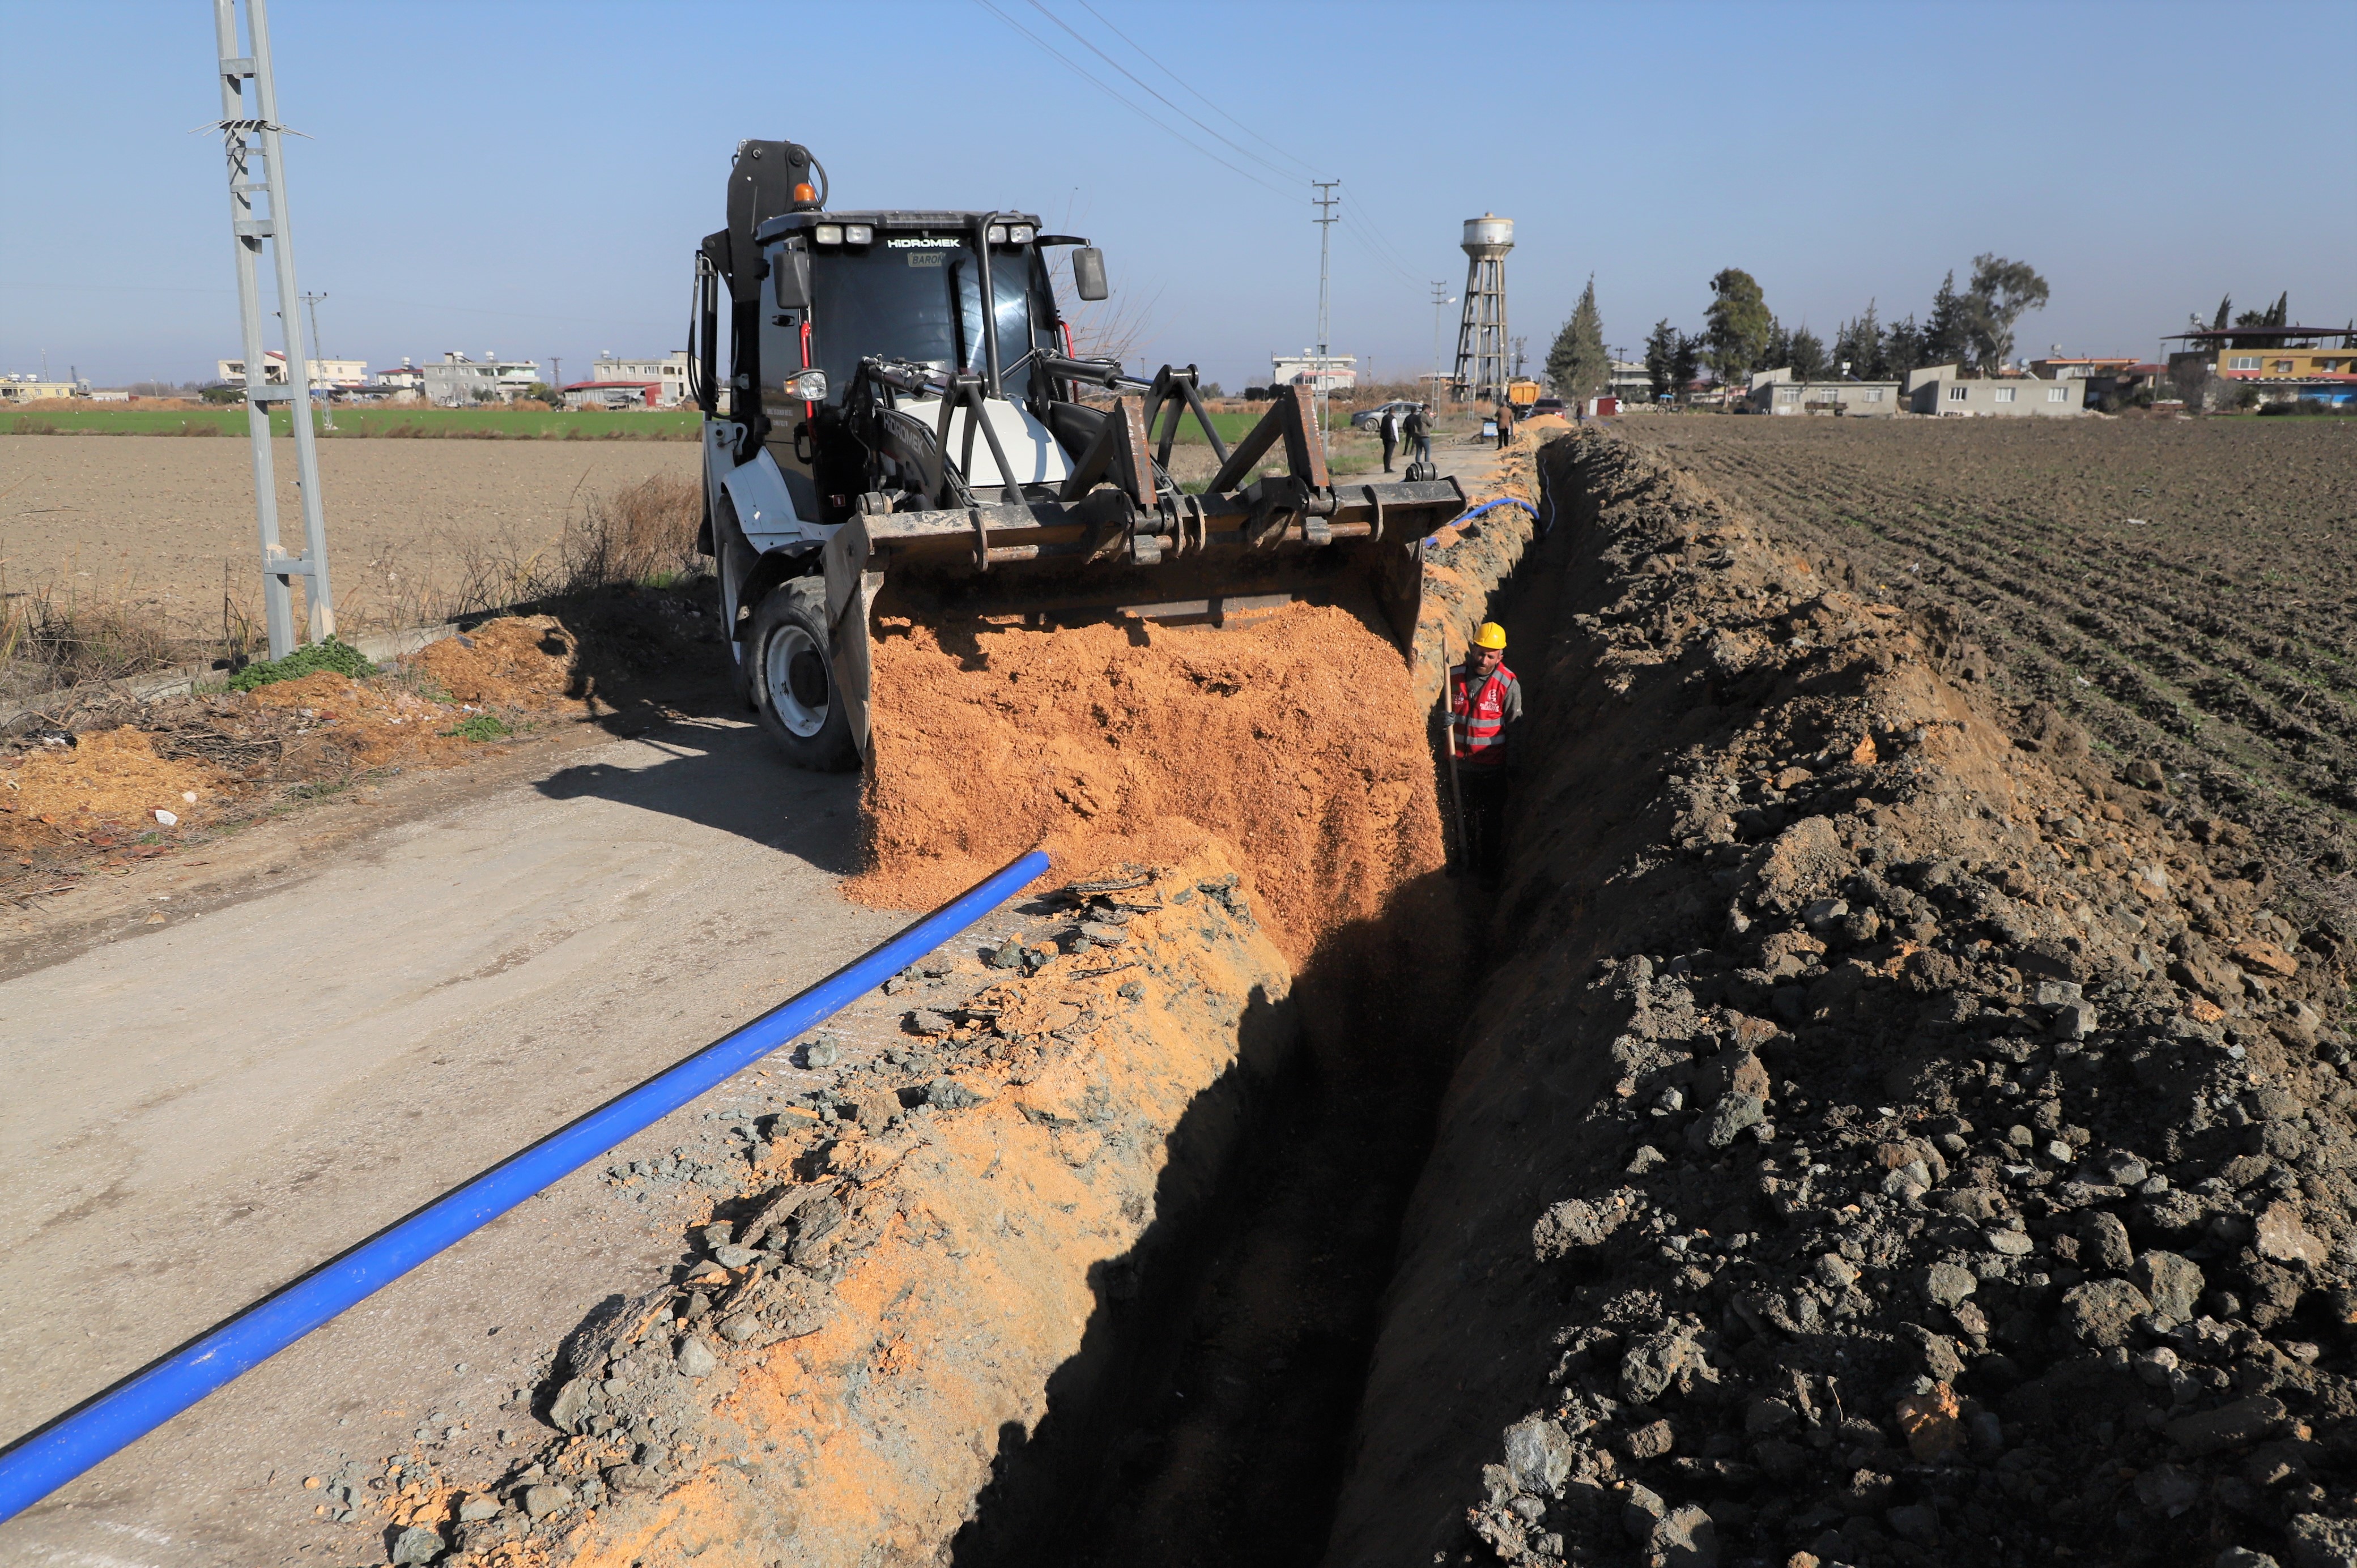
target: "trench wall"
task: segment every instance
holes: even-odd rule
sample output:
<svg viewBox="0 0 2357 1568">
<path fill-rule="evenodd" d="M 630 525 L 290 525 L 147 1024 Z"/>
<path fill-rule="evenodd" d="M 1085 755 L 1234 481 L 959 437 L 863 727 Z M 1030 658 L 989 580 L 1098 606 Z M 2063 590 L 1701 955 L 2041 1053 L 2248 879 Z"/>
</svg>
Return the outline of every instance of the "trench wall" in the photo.
<svg viewBox="0 0 2357 1568">
<path fill-rule="evenodd" d="M 898 908 L 931 903 L 1016 853 L 1044 842 L 1057 861 L 1052 881 L 1109 888 L 1029 903 L 1020 967 L 993 973 L 953 953 L 940 984 L 978 993 L 929 1001 L 897 1060 L 868 1063 L 768 1124 L 751 1176 L 688 1230 L 691 1261 L 673 1278 L 611 1307 L 568 1339 L 540 1409 L 558 1432 L 531 1469 L 494 1477 L 431 1474 L 399 1500 L 393 1522 L 437 1531 L 465 1564 L 525 1568 L 554 1561 L 617 1568 L 1015 1560 L 1086 1504 L 1126 1391 L 1150 1385 L 1178 1331 L 1168 1316 L 1235 1204 L 1237 1166 L 1318 1071 L 1389 1076 L 1424 1094 L 1445 1069 L 1466 919 L 1444 865 L 1428 724 L 1445 645 L 1458 649 L 1534 535 L 1529 514 L 1510 507 L 1434 542 L 1417 657 L 1405 660 L 1382 629 L 1341 610 L 1297 608 L 1242 629 L 888 628 L 877 642 L 877 758 L 866 800 L 874 860 L 853 894 Z M 1491 493 L 1534 495 L 1535 440 L 1510 454 Z"/>
<path fill-rule="evenodd" d="M 1942 667 L 1934 641 L 1868 592 L 1846 591 L 1687 477 L 1591 431 L 1544 452 L 1559 526 L 1533 565 L 1555 598 L 1544 651 L 1520 643 L 1537 755 L 1520 784 L 1513 865 L 1491 931 L 1494 951 L 1406 1224 L 1329 1551 L 1329 1563 L 1776 1561 L 1921 1563 L 2190 1560 L 2242 1542 L 2298 1563 L 2348 1538 L 2352 1141 L 2339 976 L 2243 872 L 2248 854 L 2050 720 L 2026 731 Z"/>
</svg>

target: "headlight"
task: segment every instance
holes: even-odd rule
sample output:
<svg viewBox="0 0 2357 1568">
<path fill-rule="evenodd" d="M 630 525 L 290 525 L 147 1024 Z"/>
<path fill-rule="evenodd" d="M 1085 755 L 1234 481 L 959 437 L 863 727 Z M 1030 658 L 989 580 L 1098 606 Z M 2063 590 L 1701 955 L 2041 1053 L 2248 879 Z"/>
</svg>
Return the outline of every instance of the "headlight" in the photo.
<svg viewBox="0 0 2357 1568">
<path fill-rule="evenodd" d="M 985 232 L 989 242 L 995 244 L 1005 244 L 1007 240 L 1007 231 L 1004 225 L 990 225 Z"/>
<path fill-rule="evenodd" d="M 867 225 L 846 225 L 843 231 L 845 242 L 856 245 L 864 245 L 872 242 L 874 236 L 873 227 Z"/>
<path fill-rule="evenodd" d="M 1031 243 L 1036 235 L 1036 230 L 1030 225 L 1017 225 L 1009 230 L 1009 239 L 1012 244 L 1020 245 Z"/>
<path fill-rule="evenodd" d="M 812 231 L 814 242 L 831 245 L 842 243 L 845 237 L 842 226 L 831 224 L 816 225 Z"/>
<path fill-rule="evenodd" d="M 822 369 L 804 370 L 783 380 L 781 388 L 789 398 L 805 402 L 823 402 L 828 394 L 827 375 Z"/>
</svg>

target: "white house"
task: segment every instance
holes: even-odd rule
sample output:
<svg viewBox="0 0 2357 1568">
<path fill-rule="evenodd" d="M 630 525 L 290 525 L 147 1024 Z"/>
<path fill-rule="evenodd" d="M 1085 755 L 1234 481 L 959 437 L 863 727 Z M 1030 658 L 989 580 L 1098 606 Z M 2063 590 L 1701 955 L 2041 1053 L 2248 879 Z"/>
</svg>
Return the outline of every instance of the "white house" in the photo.
<svg viewBox="0 0 2357 1568">
<path fill-rule="evenodd" d="M 440 361 L 424 366 L 423 381 L 428 401 L 437 405 L 456 407 L 491 403 L 510 403 L 526 395 L 533 384 L 543 380 L 536 361 L 500 361 L 493 351 L 482 361 L 473 361 L 461 351 L 446 351 Z"/>
<path fill-rule="evenodd" d="M 316 392 L 359 387 L 368 380 L 365 360 L 312 359 L 307 360 L 308 387 Z M 264 377 L 265 385 L 287 385 L 286 360 L 282 350 L 264 350 Z M 231 385 L 243 386 L 246 381 L 246 368 L 242 359 L 224 359 L 217 361 L 217 381 Z"/>
<path fill-rule="evenodd" d="M 657 406 L 674 406 L 689 400 L 689 356 L 683 349 L 659 359 L 618 359 L 606 354 L 594 361 L 590 383 L 658 383 Z"/>
<path fill-rule="evenodd" d="M 1754 373 L 1750 378 L 1748 405 L 1752 413 L 1776 414 L 1816 414 L 1862 416 L 1890 416 L 1905 410 L 1900 382 L 1835 379 L 1803 381 L 1795 381 L 1789 367 Z"/>
<path fill-rule="evenodd" d="M 1272 386 L 1298 385 L 1316 391 L 1334 392 L 1356 387 L 1356 356 L 1340 355 L 1318 356 L 1306 349 L 1300 356 L 1272 356 Z"/>
<path fill-rule="evenodd" d="M 2031 376 L 1986 377 L 1952 364 L 1914 370 L 1907 374 L 1907 392 L 1910 409 L 1915 413 L 1953 417 L 1982 416 L 2016 417 L 2078 416 L 2083 414 L 2083 386 L 2079 380 L 2048 380 Z"/>
</svg>

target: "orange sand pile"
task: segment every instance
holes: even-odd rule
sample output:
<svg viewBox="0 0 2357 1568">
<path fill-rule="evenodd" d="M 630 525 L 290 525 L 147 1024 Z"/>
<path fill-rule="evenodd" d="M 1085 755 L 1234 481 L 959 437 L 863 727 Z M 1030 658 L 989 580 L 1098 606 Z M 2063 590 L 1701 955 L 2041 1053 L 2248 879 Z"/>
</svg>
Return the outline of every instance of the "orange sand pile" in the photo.
<svg viewBox="0 0 2357 1568">
<path fill-rule="evenodd" d="M 84 836 L 111 828 L 135 833 L 170 830 L 155 817 L 158 809 L 171 813 L 182 825 L 192 822 L 221 803 L 228 779 L 216 769 L 193 757 L 169 760 L 157 757 L 149 736 L 135 727 L 81 735 L 78 746 L 46 746 L 26 753 L 15 766 L 0 769 L 0 843 L 56 840 L 61 836 Z"/>
<path fill-rule="evenodd" d="M 1443 865 L 1431 746 L 1403 656 L 1392 642 L 1344 609 L 1299 606 L 1235 629 L 1104 625 L 1043 631 L 966 624 L 945 629 L 887 620 L 876 641 L 874 768 L 868 793 L 875 865 L 849 889 L 860 900 L 892 908 L 928 908 L 1035 845 L 1049 849 L 1060 876 L 1085 875 L 1120 865 L 1169 865 L 1212 837 L 1230 844 L 1270 912 L 1278 945 L 1297 964 L 1330 931 L 1379 915 L 1396 887 Z"/>
<path fill-rule="evenodd" d="M 553 617 L 500 618 L 468 632 L 430 644 L 407 661 L 460 703 L 544 705 L 566 695 L 574 684 L 575 639 Z"/>
</svg>

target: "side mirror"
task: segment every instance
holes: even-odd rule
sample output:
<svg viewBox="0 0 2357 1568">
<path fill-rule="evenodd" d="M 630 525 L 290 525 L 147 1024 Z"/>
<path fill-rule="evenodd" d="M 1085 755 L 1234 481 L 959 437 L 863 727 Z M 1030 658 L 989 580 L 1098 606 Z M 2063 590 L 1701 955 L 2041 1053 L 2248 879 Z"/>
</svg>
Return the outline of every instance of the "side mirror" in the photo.
<svg viewBox="0 0 2357 1568">
<path fill-rule="evenodd" d="M 1074 250 L 1072 257 L 1073 277 L 1078 296 L 1084 301 L 1103 301 L 1110 296 L 1102 251 L 1094 247 L 1081 247 Z"/>
<path fill-rule="evenodd" d="M 806 251 L 784 249 L 778 252 L 771 263 L 776 306 L 782 310 L 801 310 L 809 308 L 810 299 L 809 257 Z"/>
</svg>

